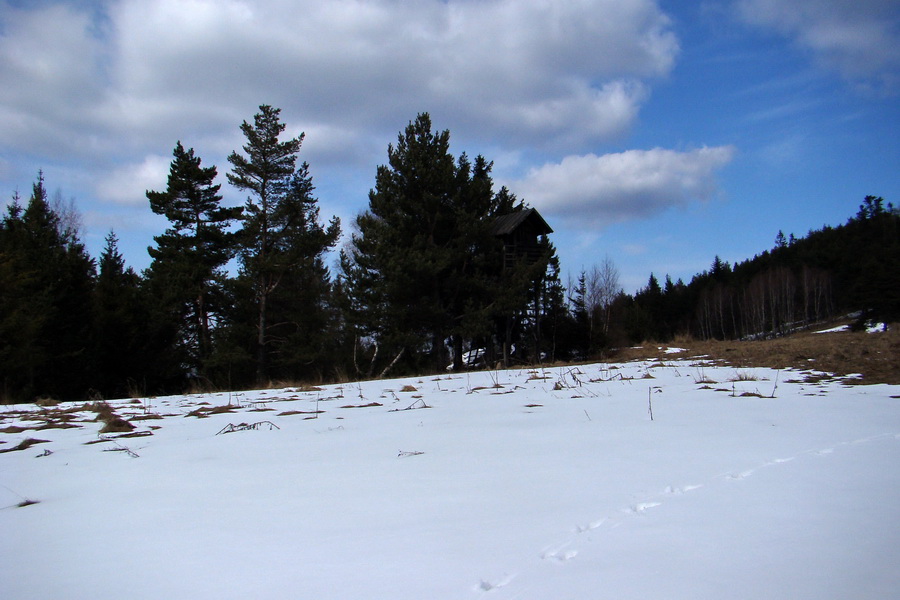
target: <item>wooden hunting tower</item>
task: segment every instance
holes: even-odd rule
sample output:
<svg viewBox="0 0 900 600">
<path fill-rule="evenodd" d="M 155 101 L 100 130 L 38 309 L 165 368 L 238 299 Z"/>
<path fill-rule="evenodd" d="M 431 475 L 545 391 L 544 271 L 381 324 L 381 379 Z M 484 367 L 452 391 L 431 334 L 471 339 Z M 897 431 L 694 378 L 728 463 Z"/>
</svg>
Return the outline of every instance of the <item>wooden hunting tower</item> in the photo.
<svg viewBox="0 0 900 600">
<path fill-rule="evenodd" d="M 493 235 L 501 240 L 504 248 L 503 257 L 503 266 L 506 268 L 519 261 L 530 263 L 536 262 L 540 259 L 542 250 L 538 242 L 540 236 L 549 234 L 553 231 L 535 208 L 528 208 L 519 210 L 497 218 L 492 227 Z"/>
</svg>

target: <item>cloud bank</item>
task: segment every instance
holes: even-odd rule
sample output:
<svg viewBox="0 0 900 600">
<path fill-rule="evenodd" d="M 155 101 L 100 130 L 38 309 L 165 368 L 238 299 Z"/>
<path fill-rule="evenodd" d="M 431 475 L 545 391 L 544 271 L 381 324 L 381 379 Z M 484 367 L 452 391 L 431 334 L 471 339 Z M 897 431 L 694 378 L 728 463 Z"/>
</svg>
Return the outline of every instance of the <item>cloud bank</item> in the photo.
<svg viewBox="0 0 900 600">
<path fill-rule="evenodd" d="M 734 146 L 702 147 L 684 152 L 665 149 L 635 150 L 603 155 L 568 156 L 558 163 L 549 163 L 530 171 L 524 179 L 515 183 L 514 187 L 524 199 L 539 209 L 564 220 L 571 226 L 578 228 L 601 228 L 615 223 L 652 216 L 672 207 L 684 206 L 695 200 L 709 200 L 717 191 L 715 173 L 732 160 L 736 152 Z"/>
<path fill-rule="evenodd" d="M 350 147 L 369 137 L 391 135 L 423 109 L 431 112 L 454 131 L 469 136 L 552 149 L 613 139 L 629 129 L 648 96 L 648 82 L 670 73 L 679 49 L 667 15 L 652 0 L 587 0 L 559 3 L 536 0 L 441 1 L 437 0 L 334 0 L 327 2 L 304 0 L 122 0 L 117 2 L 40 4 L 30 9 L 5 5 L 0 17 L 0 113 L 5 123 L 20 124 L 0 131 L 2 147 L 43 156 L 129 156 L 138 165 L 150 145 L 155 154 L 165 153 L 179 138 L 193 146 L 193 135 L 211 148 L 227 147 L 240 137 L 236 126 L 265 102 L 282 108 L 296 130 L 318 128 L 354 133 L 356 140 L 345 140 Z"/>
</svg>

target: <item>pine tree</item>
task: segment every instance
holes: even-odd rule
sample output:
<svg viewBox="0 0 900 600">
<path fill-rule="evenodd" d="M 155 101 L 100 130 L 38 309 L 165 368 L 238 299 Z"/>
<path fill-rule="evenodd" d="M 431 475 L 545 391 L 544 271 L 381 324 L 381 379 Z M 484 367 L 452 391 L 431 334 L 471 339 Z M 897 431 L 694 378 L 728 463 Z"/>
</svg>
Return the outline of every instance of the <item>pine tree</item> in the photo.
<svg viewBox="0 0 900 600">
<path fill-rule="evenodd" d="M 269 297 L 267 343 L 272 356 L 271 365 L 273 375 L 288 379 L 321 377 L 325 369 L 330 369 L 335 347 L 336 327 L 334 310 L 330 302 L 331 288 L 330 274 L 324 262 L 324 254 L 335 246 L 340 236 L 340 220 L 333 216 L 327 227 L 320 224 L 318 202 L 313 194 L 314 188 L 308 165 L 305 161 L 292 176 L 287 192 L 281 199 L 272 215 L 271 257 L 279 272 L 279 281 Z"/>
<path fill-rule="evenodd" d="M 234 152 L 227 158 L 233 167 L 227 178 L 231 184 L 250 193 L 245 204 L 241 229 L 238 234 L 243 286 L 252 291 L 255 307 L 256 333 L 255 337 L 256 377 L 258 384 L 268 380 L 271 355 L 275 353 L 282 358 L 298 352 L 301 342 L 298 332 L 311 328 L 298 326 L 301 318 L 309 315 L 324 302 L 328 285 L 328 274 L 322 259 L 325 252 L 336 244 L 340 234 L 339 219 L 333 218 L 326 229 L 318 221 L 318 209 L 308 165 L 304 162 L 299 169 L 294 169 L 304 135 L 283 141 L 279 139 L 286 127 L 279 119 L 280 109 L 262 104 L 251 125 L 245 121 L 240 127 L 248 142 L 242 147 L 247 156 Z M 290 315 L 282 313 L 276 320 L 271 304 L 284 304 L 274 295 L 281 285 L 286 297 L 305 283 L 308 296 L 304 302 L 295 303 Z"/>
<path fill-rule="evenodd" d="M 390 353 L 430 347 L 433 368 L 446 363 L 444 343 L 453 325 L 446 285 L 452 275 L 456 256 L 448 249 L 454 238 L 453 202 L 457 193 L 457 171 L 454 159 L 449 152 L 449 130 L 433 134 L 429 115 L 421 114 L 398 136 L 397 145 L 388 146 L 388 164 L 377 168 L 375 188 L 369 192 L 369 209 L 356 218 L 357 231 L 352 238 L 353 269 L 345 269 L 345 275 L 353 278 L 351 286 L 369 289 L 358 294 L 366 315 L 362 319 L 373 323 L 378 343 L 388 346 Z"/>
<path fill-rule="evenodd" d="M 174 323 L 177 331 L 175 341 L 190 370 L 197 374 L 204 374 L 207 362 L 212 352 L 212 332 L 215 322 L 221 318 L 224 300 L 222 287 L 225 277 L 224 266 L 233 255 L 233 235 L 228 232 L 229 225 L 240 215 L 241 209 L 221 206 L 220 186 L 214 183 L 217 173 L 216 166 L 204 167 L 192 148 L 186 151 L 179 140 L 173 152 L 166 192 L 146 191 L 153 213 L 165 216 L 171 225 L 162 235 L 153 237 L 158 246 L 147 249 L 153 260 L 147 275 L 149 287 L 159 300 L 166 319 Z"/>
<path fill-rule="evenodd" d="M 388 164 L 377 168 L 375 187 L 369 193 L 369 208 L 355 219 L 356 230 L 346 251 L 341 254 L 342 289 L 351 312 L 346 321 L 356 329 L 354 338 L 370 337 L 376 349 L 395 361 L 406 352 L 411 365 L 422 355 L 427 355 L 430 369 L 443 369 L 447 364 L 447 340 L 451 340 L 455 367 L 460 368 L 465 340 L 487 342 L 493 336 L 498 316 L 506 311 L 514 295 L 516 309 L 525 305 L 529 279 L 522 275 L 514 284 L 510 274 L 503 274 L 501 250 L 490 229 L 497 216 L 510 212 L 516 205 L 515 197 L 504 189 L 494 195 L 490 173 L 492 165 L 481 156 L 471 162 L 464 153 L 457 161 L 449 152 L 450 131 L 433 132 L 430 116 L 423 112 L 398 135 L 397 143 L 388 146 Z"/>
<path fill-rule="evenodd" d="M 293 174 L 303 135 L 282 142 L 278 139 L 287 126 L 279 120 L 280 110 L 267 105 L 261 105 L 252 125 L 244 121 L 240 128 L 248 142 L 242 147 L 247 156 L 232 152 L 228 158 L 233 170 L 227 176 L 230 183 L 237 188 L 250 192 L 245 205 L 242 228 L 240 232 L 240 256 L 244 273 L 252 282 L 257 307 L 256 374 L 258 382 L 262 383 L 267 379 L 268 363 L 268 301 L 270 295 L 278 285 L 283 272 L 273 255 L 273 213 L 287 190 L 290 179 Z"/>
</svg>

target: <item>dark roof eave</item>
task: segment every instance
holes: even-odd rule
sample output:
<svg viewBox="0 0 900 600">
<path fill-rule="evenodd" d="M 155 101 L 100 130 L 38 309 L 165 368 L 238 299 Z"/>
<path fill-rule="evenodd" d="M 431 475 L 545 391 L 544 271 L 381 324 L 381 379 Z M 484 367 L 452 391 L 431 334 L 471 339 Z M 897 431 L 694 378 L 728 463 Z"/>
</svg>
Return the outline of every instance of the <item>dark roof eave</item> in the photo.
<svg viewBox="0 0 900 600">
<path fill-rule="evenodd" d="M 492 227 L 492 234 L 496 236 L 510 235 L 524 223 L 530 219 L 536 221 L 535 225 L 539 235 L 546 235 L 554 232 L 553 231 L 536 209 L 532 208 L 528 208 L 504 215 L 497 218 Z"/>
</svg>

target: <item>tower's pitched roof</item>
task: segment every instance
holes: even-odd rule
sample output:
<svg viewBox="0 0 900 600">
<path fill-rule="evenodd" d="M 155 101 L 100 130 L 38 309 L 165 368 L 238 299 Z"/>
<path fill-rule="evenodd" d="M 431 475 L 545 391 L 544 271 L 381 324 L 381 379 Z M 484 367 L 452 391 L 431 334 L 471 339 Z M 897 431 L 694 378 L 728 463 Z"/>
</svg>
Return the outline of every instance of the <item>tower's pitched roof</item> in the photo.
<svg viewBox="0 0 900 600">
<path fill-rule="evenodd" d="M 511 234 L 527 223 L 530 228 L 532 228 L 537 235 L 545 235 L 554 232 L 541 216 L 536 209 L 532 208 L 521 209 L 497 218 L 492 227 L 492 233 L 496 236 L 502 236 Z"/>
</svg>

